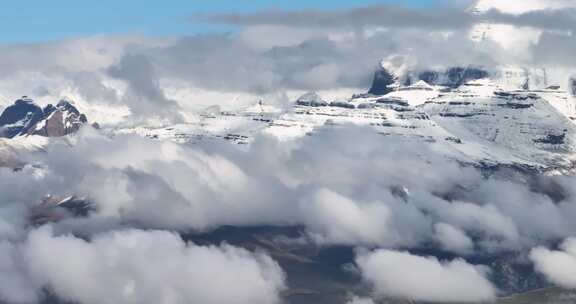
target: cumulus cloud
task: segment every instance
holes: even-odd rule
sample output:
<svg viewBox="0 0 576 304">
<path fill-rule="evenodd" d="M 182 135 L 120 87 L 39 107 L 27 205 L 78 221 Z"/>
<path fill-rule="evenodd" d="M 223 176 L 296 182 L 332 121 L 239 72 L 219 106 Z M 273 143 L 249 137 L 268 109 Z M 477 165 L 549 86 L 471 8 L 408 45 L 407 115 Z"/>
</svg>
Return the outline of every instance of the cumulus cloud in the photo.
<svg viewBox="0 0 576 304">
<path fill-rule="evenodd" d="M 443 249 L 449 251 L 462 254 L 466 254 L 470 253 L 473 248 L 474 244 L 472 240 L 467 236 L 465 232 L 451 225 L 443 223 L 436 223 L 434 226 L 437 241 L 438 241 Z"/>
<path fill-rule="evenodd" d="M 390 243 L 392 237 L 388 228 L 391 217 L 391 212 L 386 204 L 379 202 L 364 204 L 358 202 L 354 202 L 332 191 L 326 189 L 322 189 L 317 192 L 307 201 L 302 204 L 302 213 L 304 216 L 304 220 L 313 238 L 320 243 L 355 244 L 381 244 Z"/>
<path fill-rule="evenodd" d="M 128 89 L 123 98 L 124 103 L 129 106 L 133 115 L 137 117 L 158 117 L 162 118 L 166 117 L 172 122 L 176 122 L 180 120 L 178 104 L 174 101 L 167 98 L 162 90 L 160 86 L 153 67 L 148 58 L 142 55 L 138 55 L 126 54 L 117 65 L 112 66 L 109 70 L 109 74 L 113 77 L 126 81 L 128 85 Z"/>
<path fill-rule="evenodd" d="M 168 232 L 131 230 L 120 231 L 99 235 L 88 241 L 68 235 L 57 236 L 47 227 L 32 232 L 24 243 L 9 247 L 5 244 L 1 247 L 2 261 L 9 260 L 0 269 L 0 280 L 5 283 L 0 290 L 1 296 L 10 302 L 28 302 L 41 294 L 34 287 L 47 289 L 61 299 L 87 304 L 94 303 L 229 303 L 231 299 L 238 303 L 280 303 L 279 293 L 284 289 L 284 274 L 278 265 L 266 255 L 253 253 L 227 245 L 203 247 L 183 242 L 179 236 Z"/>
<path fill-rule="evenodd" d="M 34 284 L 31 277 L 28 273 L 28 266 L 25 261 L 21 259 L 22 253 L 16 245 L 7 241 L 2 241 L 0 244 L 0 299 L 10 303 L 33 303 L 37 302 L 40 295 L 39 286 Z"/>
<path fill-rule="evenodd" d="M 365 298 L 354 296 L 346 303 L 349 304 L 374 304 L 374 300 L 370 298 Z"/>
<path fill-rule="evenodd" d="M 391 30 L 389 29 L 357 31 L 349 30 L 335 30 L 325 31 L 304 29 L 285 25 L 281 26 L 258 25 L 240 29 L 238 34 L 215 36 L 200 36 L 184 38 L 170 47 L 151 50 L 148 55 L 157 63 L 162 77 L 182 79 L 195 86 L 228 92 L 245 91 L 261 94 L 282 90 L 332 90 L 338 88 L 354 88 L 362 91 L 368 89 L 374 71 L 381 60 L 389 55 L 401 53 L 418 59 L 422 66 L 417 68 L 458 65 L 493 65 L 499 52 L 498 46 L 489 44 L 479 45 L 470 41 L 468 32 L 459 29 L 448 35 L 416 29 Z M 279 42 L 272 45 L 262 45 L 261 41 L 273 41 L 267 37 L 273 37 L 274 41 L 286 36 L 286 43 Z M 258 39 L 253 39 L 255 30 L 258 34 Z M 244 77 L 248 72 L 252 77 Z"/>
<path fill-rule="evenodd" d="M 102 36 L 46 43 L 0 47 L 0 63 L 3 75 L 0 94 L 4 104 L 23 94 L 35 95 L 43 100 L 71 96 L 86 104 L 105 103 L 128 107 L 139 120 L 149 115 L 178 120 L 182 118 L 177 112 L 219 104 L 228 105 L 253 103 L 261 98 L 278 103 L 285 102 L 287 94 L 312 90 L 332 90 L 346 88 L 362 91 L 369 87 L 372 74 L 381 59 L 394 54 L 404 54 L 418 59 L 413 70 L 458 66 L 481 65 L 489 69 L 504 63 L 530 66 L 551 63 L 567 68 L 574 66 L 568 55 L 573 47 L 573 36 L 568 31 L 573 28 L 573 16 L 561 5 L 517 13 L 505 9 L 501 11 L 491 10 L 480 16 L 450 6 L 435 10 L 420 10 L 390 6 L 377 6 L 333 11 L 266 11 L 242 14 L 203 15 L 203 21 L 233 23 L 239 26 L 233 33 L 214 33 L 165 39 L 134 36 L 118 37 Z M 516 27 L 530 27 L 538 30 L 529 40 L 516 43 L 511 48 L 500 40 L 477 43 L 469 39 L 474 26 L 486 22 L 496 22 Z M 505 39 L 523 37 L 523 35 L 506 35 Z M 86 106 L 89 116 L 94 108 Z M 493 5 L 485 8 L 501 8 Z"/>
<path fill-rule="evenodd" d="M 102 303 L 101 294 L 107 294 L 109 303 L 226 303 L 232 298 L 239 303 L 276 303 L 285 285 L 281 269 L 268 256 L 225 245 L 206 247 L 184 243 L 175 233 L 129 229 L 158 229 L 202 233 L 224 226 L 301 226 L 306 239 L 320 246 L 342 245 L 354 247 L 438 250 L 473 257 L 531 248 L 543 242 L 553 242 L 576 234 L 575 177 L 545 177 L 536 188 L 531 177 L 503 177 L 463 164 L 440 143 L 423 143 L 404 138 L 385 137 L 371 129 L 348 125 L 315 129 L 312 135 L 284 143 L 257 132 L 251 145 L 239 147 L 208 141 L 189 146 L 126 135 L 111 136 L 88 129 L 66 141 L 52 140 L 44 152 L 21 156 L 28 165 L 18 172 L 0 168 L 0 297 L 8 302 L 33 303 L 48 290 L 71 302 Z M 533 0 L 540 10 L 518 10 L 505 6 L 488 5 L 485 13 L 474 16 L 461 10 L 425 11 L 383 6 L 334 11 L 265 11 L 253 13 L 195 16 L 209 22 L 222 22 L 239 26 L 233 33 L 214 33 L 169 39 L 138 37 L 96 37 L 46 43 L 0 47 L 0 100 L 5 104 L 31 91 L 42 105 L 62 97 L 72 97 L 92 121 L 105 122 L 107 127 L 159 118 L 164 122 L 179 122 L 207 105 L 253 104 L 257 99 L 285 103 L 295 91 L 347 89 L 366 90 L 381 59 L 406 54 L 406 69 L 418 70 L 452 66 L 516 64 L 538 68 L 542 63 L 569 70 L 574 67 L 574 15 L 561 0 L 555 6 L 539 6 L 546 1 Z M 378 297 L 397 297 L 426 301 L 490 301 L 497 291 L 486 278 L 486 269 L 460 260 L 446 261 L 386 250 L 358 254 L 357 264 Z M 29 227 L 29 212 L 47 193 L 55 196 L 82 195 L 96 206 L 85 218 L 68 218 L 53 225 L 54 231 Z M 567 240 L 560 250 L 534 249 L 531 255 L 537 269 L 558 285 L 574 288 L 575 241 Z M 487 21 L 535 30 L 522 59 L 495 41 L 476 42 L 469 39 L 471 28 Z M 350 304 L 373 304 L 370 298 L 352 298 Z"/>
<path fill-rule="evenodd" d="M 534 247 L 542 242 L 565 238 L 576 233 L 573 177 L 542 177 L 537 188 L 528 176 L 486 175 L 476 168 L 454 161 L 438 143 L 427 143 L 380 135 L 371 128 L 349 125 L 315 129 L 313 135 L 287 142 L 282 142 L 259 133 L 250 146 L 236 146 L 221 142 L 204 141 L 194 145 L 181 145 L 167 141 L 147 139 L 132 135 L 109 137 L 90 129 L 84 129 L 70 141 L 52 141 L 43 153 L 33 153 L 23 159 L 29 164 L 19 171 L 0 169 L 0 192 L 5 193 L 0 209 L 0 238 L 5 241 L 4 266 L 6 285 L 14 287 L 13 299 L 27 299 L 36 296 L 44 285 L 55 289 L 63 280 L 43 273 L 56 271 L 42 257 L 37 257 L 36 273 L 26 270 L 34 259 L 20 260 L 22 244 L 37 240 L 74 247 L 68 251 L 86 251 L 99 258 L 96 247 L 109 248 L 110 239 L 124 239 L 113 232 L 131 227 L 201 233 L 224 226 L 254 226 L 265 225 L 302 227 L 306 239 L 321 246 L 343 245 L 353 247 L 419 249 L 447 251 L 476 258 Z M 74 194 L 88 197 L 96 209 L 85 218 L 66 219 L 53 225 L 55 234 L 35 232 L 29 237 L 28 208 L 37 205 L 47 193 L 60 197 Z M 482 271 L 462 261 L 442 262 L 433 259 L 386 253 L 383 260 L 422 263 L 425 270 L 447 277 L 447 284 L 457 281 L 485 284 Z M 398 296 L 440 299 L 442 284 L 436 294 L 422 287 L 421 294 L 413 295 L 396 285 L 392 285 Z M 364 255 L 358 265 L 368 265 L 371 255 Z M 69 232 L 89 241 L 60 236 Z M 35 291 L 18 291 L 21 285 L 33 286 Z M 480 289 L 482 294 L 474 293 L 478 299 L 489 294 L 487 289 Z M 60 287 L 59 295 L 69 293 L 67 285 Z M 90 301 L 74 294 L 72 300 Z M 369 282 L 388 279 L 374 276 Z M 456 301 L 460 294 L 443 299 Z M 110 277 L 122 276 L 110 270 Z"/>
<path fill-rule="evenodd" d="M 470 12 L 457 7 L 445 6 L 440 8 L 423 10 L 387 5 L 380 5 L 342 10 L 323 11 L 319 10 L 288 11 L 278 10 L 263 11 L 252 13 L 229 13 L 206 15 L 195 15 L 193 19 L 209 22 L 222 23 L 245 26 L 256 26 L 260 25 L 331 29 L 340 28 L 356 28 L 373 27 L 422 29 L 427 28 L 433 30 L 452 30 L 466 28 L 470 28 L 475 24 L 488 21 L 519 26 L 528 26 L 541 29 L 573 29 L 574 19 L 571 9 L 576 7 L 572 1 L 548 1 L 530 0 L 531 3 L 522 3 L 499 1 L 482 1 L 472 6 L 478 10 L 476 14 L 470 14 Z"/>
<path fill-rule="evenodd" d="M 473 22 L 473 17 L 461 10 L 455 10 L 449 7 L 435 10 L 417 10 L 394 6 L 377 5 L 368 7 L 355 8 L 347 10 L 324 11 L 320 10 L 290 11 L 275 10 L 244 14 L 230 14 L 194 15 L 193 19 L 211 22 L 218 22 L 244 26 L 265 25 L 275 25 L 311 28 L 329 28 L 378 26 L 412 28 L 430 27 L 435 30 L 442 29 L 452 29 L 464 26 L 470 26 Z"/>
<path fill-rule="evenodd" d="M 543 274 L 552 282 L 560 286 L 571 289 L 576 288 L 576 276 L 574 275 L 576 272 L 576 239 L 570 238 L 561 243 L 560 250 L 550 250 L 546 248 L 540 247 L 533 249 L 530 254 L 530 258 L 535 264 L 536 270 Z"/>
<path fill-rule="evenodd" d="M 408 253 L 385 250 L 378 250 L 373 252 L 360 254 L 356 260 L 364 279 L 373 286 L 375 294 L 380 297 L 398 298 L 419 301 L 442 302 L 479 302 L 492 301 L 496 295 L 496 290 L 486 278 L 486 268 L 472 265 L 462 260 L 455 260 L 448 262 L 443 262 L 433 257 L 423 257 L 412 255 Z"/>
<path fill-rule="evenodd" d="M 205 142 L 190 146 L 127 135 L 110 138 L 87 129 L 78 135 L 72 148 L 56 141 L 47 147 L 47 153 L 29 155 L 26 162 L 43 164 L 41 168 L 29 166 L 19 173 L 5 172 L 11 190 L 34 186 L 35 192 L 8 191 L 7 201 L 14 204 L 5 211 L 25 213 L 27 207 L 41 201 L 42 196 L 48 193 L 58 196 L 74 194 L 89 197 L 97 209 L 89 218 L 65 221 L 56 225 L 56 229 L 90 235 L 91 229 L 101 230 L 122 225 L 161 229 L 208 231 L 225 225 L 240 226 L 272 225 L 281 226 L 302 225 L 311 239 L 321 245 L 376 246 L 411 248 L 432 244 L 443 250 L 464 254 L 476 249 L 483 253 L 531 247 L 543 240 L 565 238 L 576 232 L 576 226 L 571 219 L 576 212 L 572 206 L 573 196 L 568 192 L 560 202 L 542 192 L 538 193 L 525 181 L 486 177 L 477 169 L 461 165 L 437 150 L 439 144 L 414 142 L 382 136 L 370 128 L 344 126 L 340 128 L 320 128 L 312 135 L 285 144 L 263 134 L 257 136 L 250 146 L 237 147 L 224 143 Z M 25 219 L 7 218 L 6 235 L 19 238 Z M 550 177 L 548 182 L 568 190 L 575 182 L 573 178 Z M 104 225 L 97 229 L 93 225 Z"/>
</svg>

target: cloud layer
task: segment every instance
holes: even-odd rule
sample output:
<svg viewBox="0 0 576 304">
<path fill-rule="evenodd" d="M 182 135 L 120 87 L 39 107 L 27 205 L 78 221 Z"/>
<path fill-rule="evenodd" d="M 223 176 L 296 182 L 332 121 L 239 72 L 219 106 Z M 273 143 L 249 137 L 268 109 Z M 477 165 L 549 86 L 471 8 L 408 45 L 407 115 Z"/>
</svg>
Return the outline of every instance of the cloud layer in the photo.
<svg viewBox="0 0 576 304">
<path fill-rule="evenodd" d="M 505 64 L 538 69 L 545 65 L 562 71 L 547 71 L 551 81 L 563 86 L 574 67 L 570 54 L 574 53 L 574 8 L 559 1 L 546 7 L 536 0 L 538 9 L 517 11 L 504 5 L 484 4 L 484 14 L 475 15 L 460 8 L 450 6 L 435 10 L 419 10 L 389 6 L 378 6 L 335 11 L 265 11 L 243 14 L 218 14 L 195 16 L 206 22 L 235 24 L 236 28 L 232 33 L 214 33 L 165 39 L 136 36 L 111 37 L 101 36 L 37 44 L 0 47 L 0 64 L 2 68 L 0 97 L 5 104 L 24 94 L 32 95 L 42 101 L 67 96 L 77 101 L 90 116 L 108 123 L 127 123 L 130 112 L 136 122 L 150 118 L 179 121 L 191 111 L 217 104 L 231 107 L 251 104 L 263 97 L 270 103 L 284 103 L 288 98 L 309 90 L 333 91 L 344 88 L 364 92 L 369 86 L 373 71 L 382 59 L 399 53 L 411 57 L 411 70 L 434 69 L 456 66 L 480 65 L 490 70 Z M 510 26 L 501 30 L 514 40 L 495 37 L 478 44 L 470 39 L 479 26 L 488 22 Z M 112 106 L 118 109 L 118 117 L 107 117 L 97 112 L 101 106 Z"/>
<path fill-rule="evenodd" d="M 560 247 L 560 250 L 551 250 L 541 247 L 533 249 L 530 254 L 530 258 L 535 264 L 536 269 L 547 277 L 552 282 L 565 288 L 572 289 L 576 288 L 576 278 L 574 274 L 576 273 L 576 239 L 571 238 L 564 241 Z"/>
<path fill-rule="evenodd" d="M 61 196 L 73 194 L 89 197 L 97 206 L 97 211 L 87 221 L 106 226 L 112 222 L 151 228 L 206 231 L 225 225 L 242 226 L 267 225 L 303 225 L 311 239 L 320 244 L 414 247 L 430 244 L 447 251 L 464 254 L 480 249 L 489 252 L 530 247 L 542 240 L 564 239 L 575 233 L 576 227 L 572 221 L 574 196 L 570 190 L 575 181 L 572 177 L 547 177 L 540 181 L 527 181 L 525 176 L 485 177 L 481 171 L 455 162 L 441 152 L 441 143 L 434 144 L 382 136 L 370 128 L 345 126 L 338 128 L 319 128 L 314 135 L 289 142 L 281 142 L 262 134 L 248 147 L 237 147 L 222 143 L 205 142 L 190 147 L 169 142 L 154 141 L 130 135 L 109 138 L 87 129 L 79 135 L 73 148 L 56 142 L 47 148 L 48 153 L 29 155 L 28 162 L 44 164 L 41 169 L 30 166 L 17 173 L 5 172 L 6 178 L 12 180 L 9 189 L 24 189 L 33 185 L 36 192 L 16 192 L 5 201 L 26 206 L 39 202 L 46 193 Z M 72 219 L 55 227 L 78 233 L 90 226 Z M 21 224 L 7 220 L 7 235 L 19 235 Z M 547 195 L 549 189 L 562 192 L 561 197 Z M 28 180 L 30 175 L 38 176 L 32 181 Z"/>
<path fill-rule="evenodd" d="M 462 260 L 456 260 L 448 262 L 441 262 L 433 257 L 423 257 L 412 255 L 408 253 L 383 250 L 378 250 L 370 253 L 361 254 L 357 259 L 357 263 L 361 271 L 363 278 L 371 284 L 377 297 L 386 297 L 406 299 L 417 301 L 442 302 L 486 302 L 494 300 L 497 291 L 486 278 L 483 269 L 469 264 Z"/>
<path fill-rule="evenodd" d="M 0 281 L 5 283 L 0 291 L 2 298 L 12 303 L 32 303 L 40 294 L 40 288 L 46 288 L 63 300 L 89 304 L 114 303 L 229 303 L 231 298 L 238 303 L 280 303 L 279 293 L 284 289 L 284 275 L 279 266 L 267 256 L 228 246 L 214 247 L 203 247 L 185 243 L 176 235 L 168 232 L 156 231 L 127 230 L 99 235 L 88 241 L 68 235 L 56 236 L 47 228 L 32 231 L 24 243 L 14 246 L 3 243 L 1 254 L 4 265 L 0 271 Z"/>
<path fill-rule="evenodd" d="M 576 289 L 576 241 L 568 238 L 557 251 L 538 246 L 553 244 L 576 234 L 576 179 L 571 176 L 535 176 L 504 170 L 489 173 L 449 158 L 441 144 L 380 135 L 372 129 L 348 125 L 318 128 L 309 136 L 284 142 L 259 133 L 248 147 L 208 141 L 189 146 L 128 135 L 111 136 L 105 131 L 120 126 L 184 122 L 209 106 L 242 107 L 264 98 L 266 104 L 283 104 L 304 91 L 367 90 L 374 70 L 382 60 L 415 72 L 457 66 L 480 65 L 491 71 L 505 64 L 528 69 L 550 68 L 549 77 L 560 84 L 575 70 L 574 7 L 566 1 L 534 1 L 536 11 L 487 0 L 479 15 L 454 8 L 426 11 L 384 6 L 335 11 L 266 11 L 244 14 L 231 13 L 193 16 L 205 22 L 232 24 L 236 29 L 230 33 L 214 33 L 166 39 L 135 36 L 112 37 L 102 36 L 36 44 L 0 47 L 0 102 L 6 104 L 22 94 L 34 95 L 42 105 L 64 96 L 76 100 L 81 111 L 104 126 L 103 132 L 86 128 L 67 140 L 52 140 L 43 152 L 19 155 L 28 164 L 18 172 L 0 167 L 0 298 L 11 303 L 34 303 L 50 292 L 65 300 L 82 303 L 230 303 L 279 303 L 287 285 L 282 268 L 268 255 L 226 245 L 204 246 L 184 242 L 177 233 L 205 233 L 224 226 L 247 227 L 264 225 L 301 227 L 303 232 L 294 241 L 320 247 L 339 246 L 359 248 L 355 264 L 376 298 L 395 297 L 421 301 L 492 301 L 499 291 L 487 279 L 490 269 L 464 261 L 535 248 L 529 256 L 538 270 L 557 285 Z M 29 222 L 29 209 L 38 205 L 48 193 L 55 197 L 82 196 L 94 204 L 94 209 L 84 218 L 66 218 L 48 227 L 32 227 Z M 489 25 L 501 29 L 505 25 L 508 43 L 492 38 L 482 42 L 469 39 L 474 32 Z M 448 261 L 408 253 L 419 249 L 463 257 Z M 354 297 L 350 304 L 372 304 L 372 299 Z"/>
</svg>

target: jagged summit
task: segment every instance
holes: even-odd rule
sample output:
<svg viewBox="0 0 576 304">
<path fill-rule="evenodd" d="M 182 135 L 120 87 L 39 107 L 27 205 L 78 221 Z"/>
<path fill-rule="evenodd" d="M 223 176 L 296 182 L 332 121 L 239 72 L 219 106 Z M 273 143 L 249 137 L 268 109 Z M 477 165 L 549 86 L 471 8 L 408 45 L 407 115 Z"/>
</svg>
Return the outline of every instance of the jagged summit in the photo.
<svg viewBox="0 0 576 304">
<path fill-rule="evenodd" d="M 43 118 L 44 114 L 42 108 L 35 104 L 32 99 L 31 99 L 25 96 L 15 101 L 14 104 L 6 108 L 0 116 L 0 136 L 11 138 L 17 135 L 27 133 L 30 128 Z"/>
<path fill-rule="evenodd" d="M 383 67 L 382 67 L 376 71 L 375 71 L 372 84 L 367 94 L 378 95 L 384 95 L 389 93 L 393 91 L 393 86 L 398 79 Z"/>
<path fill-rule="evenodd" d="M 71 101 L 65 100 L 59 101 L 56 106 L 49 104 L 43 108 L 39 106 L 31 99 L 24 95 L 23 97 L 15 101 L 14 104 L 6 108 L 0 116 L 0 133 L 1 137 L 10 138 L 21 135 L 38 135 L 48 137 L 55 137 L 64 136 L 78 131 L 80 127 L 88 122 L 87 117 L 78 111 Z"/>
</svg>

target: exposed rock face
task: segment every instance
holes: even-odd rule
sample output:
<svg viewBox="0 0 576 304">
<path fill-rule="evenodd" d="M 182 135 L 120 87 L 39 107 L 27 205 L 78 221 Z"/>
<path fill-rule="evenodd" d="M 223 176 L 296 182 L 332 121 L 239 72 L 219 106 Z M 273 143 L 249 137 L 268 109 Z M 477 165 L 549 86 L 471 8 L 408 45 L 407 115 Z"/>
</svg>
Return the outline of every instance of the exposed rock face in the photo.
<svg viewBox="0 0 576 304">
<path fill-rule="evenodd" d="M 44 224 L 58 222 L 67 218 L 80 217 L 87 217 L 89 213 L 95 210 L 95 207 L 91 201 L 84 197 L 71 196 L 62 198 L 63 197 L 55 197 L 48 194 L 39 205 L 35 206 L 30 209 L 29 220 L 31 224 L 40 226 Z"/>
<path fill-rule="evenodd" d="M 55 137 L 64 136 L 78 131 L 82 125 L 87 123 L 87 119 L 85 115 L 80 113 L 70 102 L 63 100 L 59 102 L 56 106 L 49 104 L 43 109 L 36 104 L 30 99 L 25 96 L 18 100 L 12 105 L 6 108 L 0 116 L 0 137 L 11 138 L 20 135 L 39 135 L 49 137 Z"/>
<path fill-rule="evenodd" d="M 576 97 L 576 77 L 572 77 L 569 82 L 569 91 L 571 94 L 571 95 Z"/>
<path fill-rule="evenodd" d="M 34 125 L 44 118 L 43 110 L 30 99 L 24 96 L 20 99 L 16 100 L 14 104 L 6 108 L 0 116 L 0 136 L 11 138 L 17 135 L 26 133 Z"/>
<path fill-rule="evenodd" d="M 78 131 L 82 125 L 87 123 L 87 119 L 85 115 L 80 113 L 70 102 L 63 100 L 58 103 L 56 107 L 49 105 L 45 107 L 44 112 L 45 118 L 37 123 L 34 127 L 29 130 L 28 134 L 33 135 L 37 135 L 49 137 L 58 137 L 67 135 Z"/>
<path fill-rule="evenodd" d="M 393 91 L 393 86 L 396 81 L 395 77 L 385 69 L 381 68 L 375 72 L 371 88 L 369 89 L 368 93 L 374 95 L 385 95 Z"/>
<path fill-rule="evenodd" d="M 444 86 L 452 88 L 457 88 L 470 81 L 475 80 L 488 78 L 491 75 L 486 71 L 480 68 L 470 67 L 453 67 L 443 71 L 430 70 L 421 72 L 414 75 L 407 74 L 403 77 L 399 76 L 397 77 L 383 68 L 381 68 L 375 72 L 371 88 L 368 92 L 368 94 L 375 95 L 385 95 L 393 91 L 401 82 L 403 86 L 409 86 L 419 81 L 423 81 L 431 85 L 435 85 Z M 400 77 L 404 80 L 399 80 Z"/>
<path fill-rule="evenodd" d="M 483 69 L 471 67 L 464 68 L 462 67 L 453 67 L 443 72 L 433 71 L 425 71 L 419 74 L 418 79 L 424 81 L 429 84 L 447 86 L 447 87 L 456 88 L 470 81 L 475 80 L 487 78 L 489 77 L 489 73 Z"/>
</svg>

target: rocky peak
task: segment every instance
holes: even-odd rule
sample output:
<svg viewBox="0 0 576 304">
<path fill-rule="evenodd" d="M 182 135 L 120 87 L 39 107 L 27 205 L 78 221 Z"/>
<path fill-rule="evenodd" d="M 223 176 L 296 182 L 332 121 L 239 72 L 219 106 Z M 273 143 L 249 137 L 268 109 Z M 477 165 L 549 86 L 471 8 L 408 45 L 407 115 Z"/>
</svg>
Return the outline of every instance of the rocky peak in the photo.
<svg viewBox="0 0 576 304">
<path fill-rule="evenodd" d="M 44 109 L 44 119 L 38 122 L 34 127 L 29 130 L 28 134 L 33 135 L 39 135 L 49 137 L 55 137 L 64 136 L 78 131 L 82 125 L 88 123 L 86 116 L 80 113 L 76 107 L 69 101 L 65 100 L 61 100 L 56 106 L 49 104 Z"/>
<path fill-rule="evenodd" d="M 55 223 L 70 218 L 87 217 L 91 212 L 95 210 L 95 206 L 91 201 L 84 197 L 72 196 L 63 197 L 48 195 L 43 198 L 41 203 L 33 207 L 29 211 L 29 220 L 31 224 L 39 226 L 48 223 Z"/>
<path fill-rule="evenodd" d="M 67 135 L 75 132 L 84 124 L 88 122 L 86 116 L 80 113 L 71 101 L 61 100 L 56 106 L 49 104 L 43 108 L 39 106 L 30 98 L 24 96 L 15 101 L 13 105 L 7 107 L 0 116 L 0 137 L 11 138 L 20 135 L 39 135 L 49 137 L 54 137 Z"/>
<path fill-rule="evenodd" d="M 76 107 L 75 107 L 71 101 L 63 100 L 61 100 L 56 106 L 56 108 L 63 111 L 67 111 L 73 113 L 77 115 L 80 115 L 80 113 Z"/>
<path fill-rule="evenodd" d="M 396 77 L 386 70 L 385 68 L 381 67 L 374 73 L 373 79 L 371 87 L 368 92 L 368 94 L 377 95 L 385 95 L 393 91 L 393 88 L 396 81 Z"/>
<path fill-rule="evenodd" d="M 0 136 L 11 138 L 17 135 L 25 133 L 35 124 L 43 118 L 43 110 L 30 99 L 26 96 L 23 97 L 15 101 L 13 105 L 7 107 L 0 116 Z"/>
</svg>

